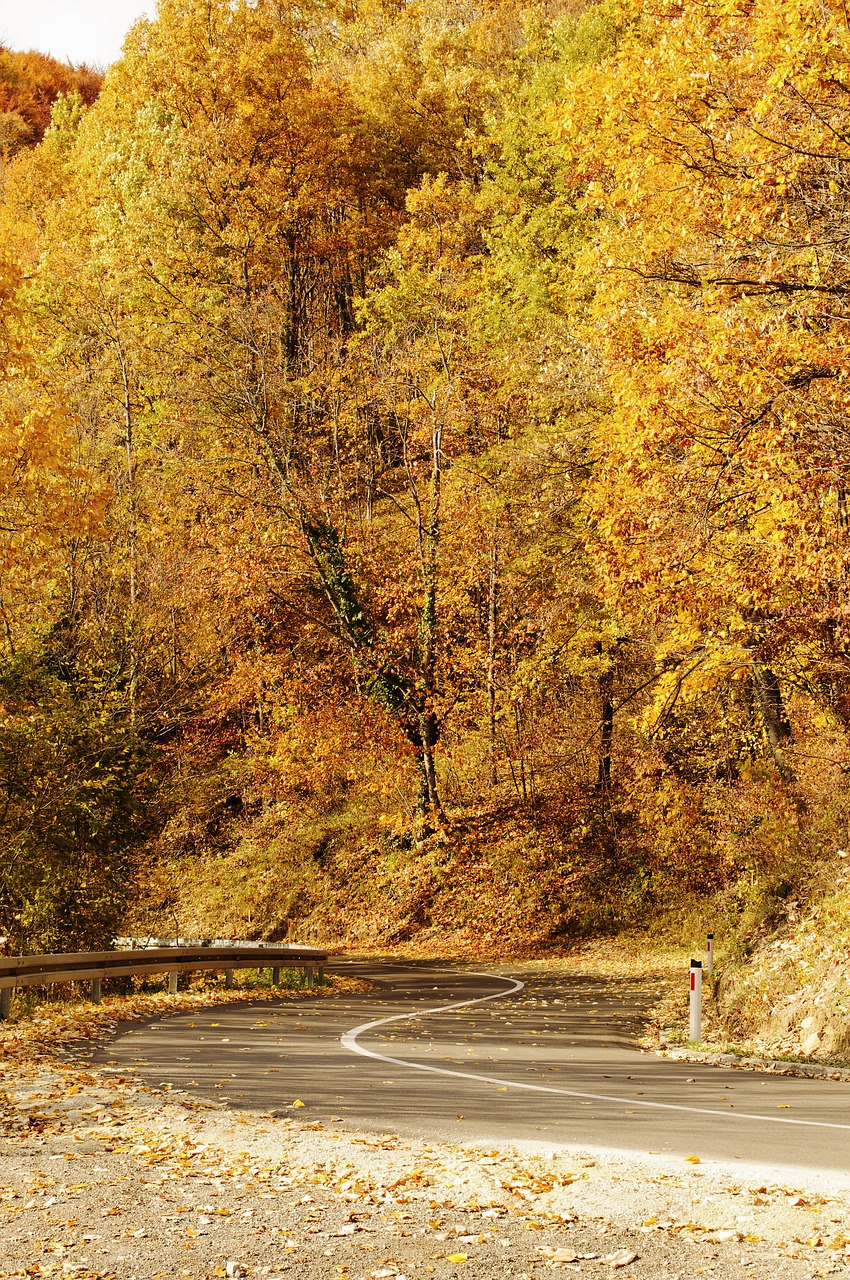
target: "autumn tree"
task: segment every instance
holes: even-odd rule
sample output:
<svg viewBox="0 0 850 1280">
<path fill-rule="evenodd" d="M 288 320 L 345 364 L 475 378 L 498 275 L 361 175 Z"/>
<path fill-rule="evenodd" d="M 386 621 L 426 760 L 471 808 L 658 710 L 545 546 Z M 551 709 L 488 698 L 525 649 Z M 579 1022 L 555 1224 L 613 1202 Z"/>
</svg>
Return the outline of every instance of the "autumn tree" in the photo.
<svg viewBox="0 0 850 1280">
<path fill-rule="evenodd" d="M 179 451 L 187 489 L 201 481 L 196 520 L 215 547 L 202 570 L 220 602 L 222 582 L 238 577 L 249 544 L 258 557 L 238 601 L 268 618 L 272 632 L 291 635 L 313 610 L 325 616 L 325 643 L 345 657 L 340 676 L 395 717 L 404 736 L 426 760 L 428 804 L 439 807 L 431 764 L 432 712 L 414 708 L 407 665 L 386 652 L 379 590 L 369 579 L 348 516 L 378 446 L 395 469 L 401 420 L 388 403 L 358 404 L 367 382 L 349 351 L 355 327 L 355 299 L 404 217 L 404 183 L 410 172 L 385 159 L 386 120 L 380 122 L 374 91 L 363 81 L 357 94 L 322 66 L 322 16 L 268 4 L 244 5 L 165 4 L 158 24 L 139 26 L 92 116 L 82 124 L 74 161 L 78 195 L 61 216 L 83 220 L 85 239 L 100 246 L 81 275 L 54 260 L 67 306 L 75 295 L 83 300 L 89 368 L 95 351 L 106 364 L 128 455 L 123 488 L 128 547 L 144 535 L 133 490 L 145 484 L 135 463 L 143 422 L 157 423 L 150 441 L 179 438 Z M 474 119 L 466 108 L 442 123 L 446 147 L 484 116 L 480 89 Z M 434 10 L 425 28 L 443 32 L 426 65 L 433 82 L 450 32 Z M 436 523 L 421 538 L 427 579 Z M 133 617 L 133 551 L 128 551 L 129 616 Z M 429 669 L 436 661 L 428 626 L 422 640 Z M 438 504 L 440 447 L 437 466 L 430 502 Z M 272 623 L 269 596 L 278 600 L 278 619 Z M 302 581 L 299 593 L 284 588 L 292 579 Z M 419 155 L 417 174 L 434 161 Z"/>
<path fill-rule="evenodd" d="M 560 116 L 563 154 L 584 189 L 583 205 L 596 221 L 578 266 L 594 282 L 594 328 L 605 360 L 613 408 L 599 436 L 602 460 L 594 479 L 592 507 L 607 592 L 657 637 L 657 660 L 664 667 L 656 707 L 663 721 L 681 695 L 749 678 L 780 773 L 791 776 L 785 753 L 792 735 L 781 688 L 807 690 L 844 717 L 844 476 L 847 460 L 843 442 L 845 331 L 840 305 L 846 286 L 842 240 L 845 103 L 840 81 L 846 32 L 843 10 L 793 6 L 668 9 L 662 4 L 645 10 L 608 64 L 576 76 Z M 592 120 L 597 142 L 589 153 L 584 140 Z"/>
<path fill-rule="evenodd" d="M 827 5 L 281 3 L 280 0 L 164 0 L 158 19 L 137 23 L 94 105 L 66 90 L 54 104 L 42 142 L 6 155 L 1 202 L 0 462 L 7 755 L 29 760 L 25 772 L 77 780 L 50 792 L 62 849 L 38 816 L 43 866 L 84 866 L 102 832 L 123 831 L 131 845 L 152 777 L 161 785 L 150 813 L 185 850 L 214 851 L 250 812 L 352 812 L 374 778 L 376 830 L 391 818 L 379 807 L 392 794 L 396 838 L 433 852 L 418 836 L 497 810 L 568 845 L 593 851 L 605 881 L 644 893 L 654 868 L 692 846 L 709 851 L 731 814 L 777 789 L 803 822 L 804 733 L 835 750 L 847 720 L 843 15 Z M 71 812 L 94 813 L 92 749 L 98 736 L 110 778 L 97 818 L 69 836 Z M 14 856 L 37 883 L 35 845 Z M 36 813 L 22 774 L 15 812 Z M 24 918 L 20 883 L 3 909 Z M 105 885 L 117 844 L 104 834 Z M 29 715 L 53 756 L 24 732 Z M 117 861 L 110 903 L 127 883 Z"/>
<path fill-rule="evenodd" d="M 13 155 L 23 148 L 35 146 L 42 138 L 50 123 L 52 106 L 61 95 L 68 97 L 77 96 L 82 103 L 89 105 L 97 98 L 104 77 L 84 64 L 74 67 L 41 53 L 15 51 L 0 45 L 0 155 Z"/>
<path fill-rule="evenodd" d="M 75 551 L 102 538 L 109 493 L 102 476 L 92 476 L 81 455 L 75 407 L 53 374 L 26 296 L 25 276 L 33 269 L 26 229 L 17 224 L 6 239 L 0 269 L 0 502 L 2 533 L 0 544 L 0 705 L 3 853 L 0 863 L 0 925 L 12 948 L 21 951 L 108 946 L 127 899 L 132 869 L 131 838 L 136 812 L 136 787 L 143 764 L 139 744 L 125 722 L 126 692 L 119 663 L 81 643 L 75 612 L 73 563 Z"/>
</svg>

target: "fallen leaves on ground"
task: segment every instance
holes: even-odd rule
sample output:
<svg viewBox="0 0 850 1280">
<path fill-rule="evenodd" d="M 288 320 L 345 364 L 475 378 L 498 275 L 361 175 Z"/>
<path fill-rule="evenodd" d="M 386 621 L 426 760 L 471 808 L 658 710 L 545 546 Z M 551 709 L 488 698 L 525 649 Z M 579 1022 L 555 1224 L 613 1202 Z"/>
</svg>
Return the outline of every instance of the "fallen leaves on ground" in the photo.
<svg viewBox="0 0 850 1280">
<path fill-rule="evenodd" d="M 174 994 L 167 992 L 137 992 L 128 996 L 106 997 L 100 1006 L 87 1003 L 73 1004 L 41 1005 L 31 1017 L 4 1026 L 0 1033 L 0 1061 L 29 1063 L 54 1059 L 56 1055 L 80 1042 L 100 1041 L 110 1035 L 122 1021 L 166 1017 L 173 1013 L 191 1011 L 219 1005 L 313 998 L 326 998 L 345 993 L 368 990 L 370 985 L 358 979 L 334 975 L 328 986 L 290 990 L 286 988 L 196 988 Z"/>
</svg>

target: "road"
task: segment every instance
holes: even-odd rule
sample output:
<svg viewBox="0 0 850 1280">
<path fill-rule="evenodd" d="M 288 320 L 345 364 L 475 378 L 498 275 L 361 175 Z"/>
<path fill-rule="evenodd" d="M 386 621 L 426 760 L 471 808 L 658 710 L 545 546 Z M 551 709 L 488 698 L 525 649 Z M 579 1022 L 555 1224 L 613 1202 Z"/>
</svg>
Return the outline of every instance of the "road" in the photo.
<svg viewBox="0 0 850 1280">
<path fill-rule="evenodd" d="M 117 1066 L 135 1066 L 140 1078 L 260 1111 L 275 1111 L 349 1128 L 469 1143 L 550 1143 L 812 1168 L 850 1173 L 850 1085 L 679 1063 L 639 1052 L 635 1044 L 646 997 L 628 984 L 546 972 L 475 971 L 471 966 L 440 962 L 340 959 L 332 968 L 372 981 L 370 994 L 218 1007 L 129 1028 L 110 1043 L 102 1056 Z"/>
</svg>

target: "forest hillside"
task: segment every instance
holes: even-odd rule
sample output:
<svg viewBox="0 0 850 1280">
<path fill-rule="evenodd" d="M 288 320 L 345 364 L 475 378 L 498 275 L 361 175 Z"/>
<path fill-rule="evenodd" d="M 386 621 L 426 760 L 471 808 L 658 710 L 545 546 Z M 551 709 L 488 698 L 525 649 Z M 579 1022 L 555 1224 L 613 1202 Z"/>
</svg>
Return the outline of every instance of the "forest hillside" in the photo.
<svg viewBox="0 0 850 1280">
<path fill-rule="evenodd" d="M 848 991 L 829 976 L 850 928 L 845 880 L 850 749 L 850 365 L 850 28 L 839 0 L 551 0 L 339 0 L 162 0 L 157 21 L 138 23 L 102 86 L 67 68 L 44 135 L 21 84 L 24 56 L 1 51 L 0 340 L 0 929 L 15 952 L 101 947 L 121 930 L 282 938 L 290 924 L 320 941 L 508 954 L 557 952 L 579 938 L 631 929 L 692 943 L 712 924 L 738 969 L 725 988 L 741 1035 L 758 1031 L 766 995 L 752 974 L 781 973 L 790 1035 L 827 983 L 831 1014 L 824 1052 L 849 1051 Z"/>
</svg>

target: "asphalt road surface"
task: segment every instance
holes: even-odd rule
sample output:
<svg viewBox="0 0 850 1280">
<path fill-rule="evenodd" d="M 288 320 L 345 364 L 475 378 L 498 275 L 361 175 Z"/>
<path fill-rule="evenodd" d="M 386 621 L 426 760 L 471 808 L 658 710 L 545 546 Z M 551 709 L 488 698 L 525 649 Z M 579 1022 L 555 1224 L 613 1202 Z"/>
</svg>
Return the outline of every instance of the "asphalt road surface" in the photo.
<svg viewBox="0 0 850 1280">
<path fill-rule="evenodd" d="M 833 1082 L 770 1076 L 661 1059 L 639 1052 L 635 1044 L 646 997 L 626 983 L 538 973 L 485 973 L 451 963 L 339 959 L 332 968 L 371 980 L 373 992 L 336 998 L 225 1006 L 130 1027 L 110 1043 L 102 1056 L 118 1066 L 134 1066 L 141 1079 L 232 1103 L 236 1108 L 288 1113 L 297 1099 L 305 1104 L 291 1115 L 367 1131 L 463 1142 L 535 1142 L 680 1155 L 850 1172 L 850 1085 Z"/>
</svg>

